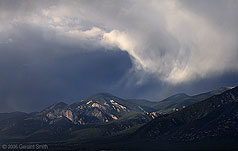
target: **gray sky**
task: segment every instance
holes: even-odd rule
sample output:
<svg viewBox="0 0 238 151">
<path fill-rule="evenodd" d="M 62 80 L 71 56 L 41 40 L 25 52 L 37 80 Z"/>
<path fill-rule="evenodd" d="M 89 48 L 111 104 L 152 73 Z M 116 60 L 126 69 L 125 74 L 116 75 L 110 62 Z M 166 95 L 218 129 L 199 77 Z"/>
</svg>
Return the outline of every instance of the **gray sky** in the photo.
<svg viewBox="0 0 238 151">
<path fill-rule="evenodd" d="M 0 112 L 20 110 L 21 111 L 37 111 L 53 103 L 60 101 L 70 103 L 91 94 L 101 92 L 108 92 L 124 98 L 143 98 L 157 101 L 176 93 L 184 92 L 191 95 L 196 94 L 224 86 L 237 86 L 238 77 L 238 0 L 232 0 L 147 0 L 91 0 L 68 1 L 60 0 L 0 0 L 0 101 L 1 105 Z"/>
</svg>

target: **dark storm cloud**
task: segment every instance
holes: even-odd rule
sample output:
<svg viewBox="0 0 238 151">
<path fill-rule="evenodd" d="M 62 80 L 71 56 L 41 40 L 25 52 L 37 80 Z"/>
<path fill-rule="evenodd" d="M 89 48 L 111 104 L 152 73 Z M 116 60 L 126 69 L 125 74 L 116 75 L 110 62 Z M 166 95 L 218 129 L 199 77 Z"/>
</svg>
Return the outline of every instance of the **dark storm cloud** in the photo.
<svg viewBox="0 0 238 151">
<path fill-rule="evenodd" d="M 0 111 L 2 112 L 19 110 L 24 111 L 34 111 L 39 110 L 53 103 L 60 101 L 64 101 L 68 103 L 79 100 L 88 95 L 99 92 L 110 92 L 112 87 L 116 85 L 121 78 L 132 67 L 129 55 L 125 52 L 114 50 L 110 51 L 102 48 L 93 49 L 90 47 L 70 46 L 58 43 L 56 44 L 54 39 L 52 40 L 45 40 L 43 34 L 45 30 L 35 26 L 20 25 L 12 31 L 11 37 L 14 37 L 14 43 L 5 43 L 0 45 L 0 94 Z"/>
<path fill-rule="evenodd" d="M 158 80 L 155 75 L 144 75 L 145 81 L 142 85 L 137 85 L 136 83 L 138 80 L 139 76 L 134 74 L 136 74 L 136 72 L 131 75 L 135 78 L 133 79 L 127 79 L 117 85 L 118 89 L 114 89 L 117 91 L 112 91 L 113 93 L 118 95 L 119 96 L 123 96 L 126 98 L 135 98 L 148 99 L 154 101 L 159 101 L 177 93 L 186 93 L 189 95 L 196 95 L 200 93 L 204 93 L 222 87 L 233 87 L 238 85 L 238 72 L 236 71 L 229 71 L 231 72 L 226 72 L 201 79 L 186 83 L 182 83 L 174 85 L 175 84 L 169 84 L 165 82 L 161 81 Z M 118 91 L 120 87 L 124 88 L 119 91 Z"/>
<path fill-rule="evenodd" d="M 238 85 L 238 43 L 238 22 L 237 15 L 238 3 L 234 0 L 224 1 L 220 0 L 200 1 L 175 0 L 161 1 L 154 0 L 144 1 L 108 1 L 104 0 L 98 1 L 89 1 L 85 0 L 75 1 L 53 0 L 36 1 L 26 0 L 1 0 L 0 6 L 0 112 L 17 110 L 28 111 L 38 110 L 58 101 L 71 102 L 97 92 L 108 92 L 126 98 L 141 98 L 159 100 L 175 93 L 183 92 L 193 94 L 210 90 L 218 87 Z"/>
<path fill-rule="evenodd" d="M 109 52 L 103 51 L 94 51 L 90 52 L 82 50 L 83 51 L 78 51 L 79 47 L 74 49 L 65 47 L 55 48 L 46 47 L 44 51 L 38 49 L 27 53 L 18 46 L 18 50 L 7 47 L 1 47 L 1 62 L 0 69 L 1 73 L 0 86 L 1 95 L 0 93 L 1 107 L 0 111 L 10 111 L 19 110 L 32 111 L 41 109 L 46 106 L 55 102 L 60 101 L 70 102 L 75 101 L 92 93 L 101 92 L 111 92 L 110 88 L 114 85 L 116 85 L 118 80 L 124 75 L 131 66 L 131 63 L 127 53 L 118 51 L 113 51 Z M 67 53 L 63 52 L 67 49 Z M 33 52 L 35 51 L 42 51 L 40 52 Z"/>
</svg>

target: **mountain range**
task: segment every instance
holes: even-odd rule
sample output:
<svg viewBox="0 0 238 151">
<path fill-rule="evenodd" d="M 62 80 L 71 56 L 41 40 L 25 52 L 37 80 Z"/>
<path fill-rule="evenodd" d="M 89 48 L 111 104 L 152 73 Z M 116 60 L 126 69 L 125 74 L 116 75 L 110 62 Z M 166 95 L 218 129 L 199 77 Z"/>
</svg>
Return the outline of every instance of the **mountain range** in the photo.
<svg viewBox="0 0 238 151">
<path fill-rule="evenodd" d="M 29 113 L 20 112 L 4 113 L 0 113 L 0 142 L 5 143 L 17 142 L 26 143 L 33 142 L 48 143 L 54 148 L 65 146 L 73 146 L 72 150 L 84 147 L 84 149 L 90 149 L 89 146 L 93 145 L 92 150 L 97 149 L 123 149 L 125 145 L 134 149 L 139 147 L 141 141 L 149 145 L 147 149 L 157 149 L 158 142 L 175 143 L 202 142 L 205 140 L 229 140 L 236 141 L 238 138 L 238 129 L 236 126 L 238 123 L 238 87 L 221 88 L 208 92 L 193 96 L 188 95 L 183 93 L 174 95 L 159 102 L 152 102 L 147 100 L 131 99 L 124 99 L 105 93 L 94 94 L 72 104 L 68 104 L 61 102 L 52 105 L 39 112 Z M 116 146 L 111 146 L 111 144 L 116 144 Z"/>
<path fill-rule="evenodd" d="M 194 104 L 187 107 L 177 112 L 172 113 L 166 116 L 160 116 L 154 120 L 148 123 L 139 129 L 136 133 L 144 137 L 146 136 L 158 139 L 162 139 L 186 141 L 196 141 L 201 140 L 207 138 L 223 138 L 227 137 L 232 138 L 232 137 L 237 138 L 238 136 L 238 130 L 237 126 L 238 122 L 238 87 L 227 91 L 219 95 L 215 95 L 203 101 Z"/>
</svg>

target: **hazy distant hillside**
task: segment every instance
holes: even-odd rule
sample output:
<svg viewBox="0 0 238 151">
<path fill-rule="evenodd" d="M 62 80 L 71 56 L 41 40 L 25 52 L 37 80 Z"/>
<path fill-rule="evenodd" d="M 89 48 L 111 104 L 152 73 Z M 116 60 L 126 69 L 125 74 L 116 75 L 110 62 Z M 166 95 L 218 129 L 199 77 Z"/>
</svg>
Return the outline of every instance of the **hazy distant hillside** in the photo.
<svg viewBox="0 0 238 151">
<path fill-rule="evenodd" d="M 180 111 L 170 114 L 166 116 L 161 116 L 150 122 L 142 127 L 137 131 L 137 135 L 143 137 L 147 137 L 165 140 L 184 141 L 197 141 L 209 138 L 222 139 L 238 139 L 238 127 L 237 129 L 238 121 L 238 87 L 236 87 L 223 93 L 219 95 L 215 95 L 203 101 L 196 103 L 185 108 Z"/>
<path fill-rule="evenodd" d="M 53 146 L 73 144 L 80 148 L 85 145 L 93 150 L 98 148 L 102 149 L 101 142 L 108 148 L 115 148 L 111 143 L 118 145 L 122 148 L 131 144 L 133 148 L 138 147 L 142 144 L 133 141 L 137 140 L 153 145 L 147 148 L 151 148 L 156 147 L 158 142 L 147 142 L 146 139 L 153 140 L 173 141 L 171 140 L 190 141 L 201 140 L 205 138 L 215 138 L 217 139 L 229 137 L 237 138 L 238 134 L 238 130 L 236 126 L 238 123 L 238 107 L 237 103 L 238 99 L 238 87 L 230 90 L 224 89 L 220 89 L 206 93 L 194 96 L 189 96 L 185 94 L 178 94 L 170 97 L 158 103 L 145 100 L 133 99 L 127 100 L 105 93 L 94 94 L 72 104 L 68 104 L 61 102 L 52 105 L 37 113 L 29 114 L 20 112 L 8 113 L 0 113 L 0 141 L 4 143 L 15 142 L 52 142 Z M 155 112 L 154 106 L 162 108 L 157 112 L 161 112 L 163 107 L 170 106 L 166 109 L 171 109 L 174 107 L 181 107 L 184 102 L 187 106 L 183 109 L 180 109 L 170 114 L 159 114 Z M 197 103 L 190 105 L 192 99 Z M 211 97 L 203 101 L 201 100 L 210 96 Z M 164 106 L 158 106 L 163 103 Z M 59 141 L 63 143 L 55 143 Z"/>
<path fill-rule="evenodd" d="M 182 93 L 174 95 L 163 100 L 159 102 L 152 106 L 154 109 L 160 113 L 170 113 L 179 109 L 185 108 L 187 106 L 195 103 L 206 99 L 214 95 L 217 95 L 222 93 L 232 88 L 233 87 L 224 87 L 212 91 L 200 94 L 194 96 L 190 96 L 186 94 Z"/>
</svg>

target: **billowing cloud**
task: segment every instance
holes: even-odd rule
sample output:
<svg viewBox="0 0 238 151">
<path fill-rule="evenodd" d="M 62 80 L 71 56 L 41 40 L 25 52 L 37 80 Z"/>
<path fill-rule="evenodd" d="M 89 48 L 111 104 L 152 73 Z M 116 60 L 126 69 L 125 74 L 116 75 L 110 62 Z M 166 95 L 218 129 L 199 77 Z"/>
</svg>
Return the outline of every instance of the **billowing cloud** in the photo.
<svg viewBox="0 0 238 151">
<path fill-rule="evenodd" d="M 126 51 L 129 53 L 133 60 L 136 65 L 136 68 L 140 69 L 145 67 L 146 66 L 144 62 L 138 55 L 135 50 L 136 50 L 136 43 L 134 39 L 124 32 L 121 32 L 117 30 L 114 30 L 108 33 L 104 33 L 102 39 L 101 43 L 107 47 L 117 47 L 121 49 L 119 50 Z"/>
<path fill-rule="evenodd" d="M 141 1 L 137 2 L 131 1 L 110 2 L 104 1 L 93 1 L 89 2 L 85 1 L 73 1 L 66 4 L 65 1 L 56 1 L 50 5 L 44 7 L 32 12 L 24 11 L 25 16 L 18 16 L 9 21 L 14 27 L 18 24 L 22 23 L 26 23 L 43 27 L 54 32 L 54 36 L 45 33 L 45 38 L 55 39 L 62 43 L 75 44 L 87 44 L 105 47 L 117 47 L 123 51 L 127 51 L 131 56 L 137 69 L 157 75 L 158 79 L 172 83 L 184 82 L 205 77 L 211 74 L 216 74 L 230 69 L 237 70 L 238 66 L 236 61 L 237 53 L 237 45 L 234 39 L 238 39 L 236 35 L 219 28 L 212 22 L 203 16 L 190 10 L 179 1 L 174 0 L 164 1 L 152 1 Z M 225 8 L 224 12 L 229 12 L 229 8 Z M 234 0 L 234 5 L 238 4 Z M 230 18 L 231 20 L 237 18 Z M 233 9 L 237 8 L 233 6 Z"/>
<path fill-rule="evenodd" d="M 169 90 L 191 84 L 217 76 L 222 76 L 227 73 L 238 73 L 238 12 L 238 2 L 235 0 L 224 1 L 220 0 L 203 1 L 189 0 L 123 0 L 119 1 L 115 0 L 109 1 L 105 0 L 95 1 L 81 0 L 77 1 L 55 0 L 51 1 L 45 0 L 39 0 L 35 1 L 27 0 L 10 0 L 8 1 L 0 1 L 0 40 L 1 56 L 9 56 L 5 50 L 19 54 L 29 59 L 27 64 L 34 64 L 36 59 L 39 62 L 35 64 L 42 64 L 36 57 L 48 54 L 63 57 L 67 54 L 82 53 L 113 53 L 125 54 L 119 60 L 127 62 L 124 70 L 119 67 L 121 63 L 117 64 L 123 74 L 114 73 L 122 76 L 117 78 L 113 85 L 106 86 L 114 89 L 104 89 L 123 94 L 122 89 L 126 87 L 126 91 L 134 95 L 129 94 L 126 96 L 136 96 L 137 90 L 141 92 L 146 92 L 147 94 L 143 96 L 154 95 L 164 87 Z M 101 68 L 100 71 L 105 72 L 112 68 Z M 128 63 L 128 57 L 133 64 Z M 56 69 L 60 63 L 54 65 Z M 105 75 L 105 79 L 109 78 Z M 135 89 L 132 93 L 131 89 Z"/>
</svg>

